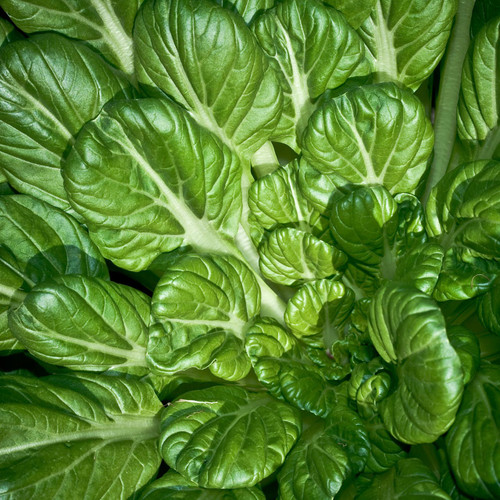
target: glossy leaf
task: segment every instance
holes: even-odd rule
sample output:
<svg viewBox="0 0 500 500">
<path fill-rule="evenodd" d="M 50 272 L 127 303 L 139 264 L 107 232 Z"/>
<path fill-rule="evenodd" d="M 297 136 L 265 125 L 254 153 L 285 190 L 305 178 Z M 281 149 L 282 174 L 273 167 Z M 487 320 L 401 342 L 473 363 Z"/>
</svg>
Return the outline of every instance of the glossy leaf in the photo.
<svg viewBox="0 0 500 500">
<path fill-rule="evenodd" d="M 371 60 L 374 72 L 378 81 L 390 81 L 399 82 L 414 90 L 431 74 L 439 62 L 445 50 L 457 7 L 457 0 L 410 0 L 404 3 L 397 0 L 377 0 L 369 18 L 361 25 L 358 31 L 367 46 L 367 55 Z"/>
<path fill-rule="evenodd" d="M 110 2 L 101 0 L 90 0 L 83 5 L 77 0 L 1 0 L 0 5 L 19 28 L 26 33 L 53 31 L 61 33 L 69 37 L 82 40 L 90 44 L 112 62 L 127 73 L 133 73 L 133 46 L 131 35 L 134 19 L 138 9 L 143 0 L 114 0 Z"/>
<path fill-rule="evenodd" d="M 243 342 L 248 322 L 260 311 L 260 293 L 256 280 L 248 267 L 240 261 L 234 258 L 218 256 L 204 256 L 193 254 L 181 259 L 167 270 L 160 280 L 155 290 L 152 301 L 152 311 L 154 318 L 161 324 L 152 328 L 148 346 L 148 360 L 157 371 L 168 374 L 181 370 L 194 367 L 201 369 L 209 367 L 217 376 L 230 380 L 236 380 L 245 376 L 250 368 L 250 362 L 244 353 Z"/>
<path fill-rule="evenodd" d="M 464 384 L 469 383 L 474 377 L 479 367 L 480 361 L 480 349 L 478 340 L 473 332 L 462 326 L 452 326 L 447 329 L 448 337 L 452 346 L 455 350 L 460 358 L 464 379 Z"/>
<path fill-rule="evenodd" d="M 309 118 L 315 107 L 315 100 L 328 89 L 333 89 L 342 85 L 364 59 L 364 47 L 358 35 L 335 9 L 331 9 L 316 0 L 309 0 L 305 2 L 298 0 L 285 0 L 258 18 L 252 27 L 260 45 L 271 59 L 273 67 L 278 74 L 284 95 L 283 112 L 273 139 L 287 144 L 294 149 L 298 148 L 296 138 L 300 137 Z"/>
<path fill-rule="evenodd" d="M 455 421 L 446 437 L 446 446 L 453 474 L 460 488 L 469 495 L 480 498 L 489 499 L 497 498 L 500 494 L 500 440 L 498 430 L 498 410 L 500 403 L 500 368 L 496 365 L 484 364 L 470 384 L 466 388 L 463 399 Z"/>
<path fill-rule="evenodd" d="M 292 228 L 281 228 L 272 232 L 259 248 L 260 261 L 259 266 L 264 277 L 274 282 L 285 285 L 298 285 L 303 282 L 340 275 L 340 270 L 347 261 L 346 255 L 332 246 L 309 233 Z"/>
<path fill-rule="evenodd" d="M 162 252 L 171 251 L 183 245 L 190 245 L 201 251 L 227 251 L 227 241 L 223 236 L 235 236 L 238 225 L 241 207 L 240 168 L 237 161 L 227 148 L 210 133 L 197 125 L 187 113 L 169 100 L 144 99 L 134 101 L 116 101 L 107 106 L 97 119 L 87 124 L 79 135 L 64 168 L 65 185 L 73 206 L 85 219 L 92 237 L 105 256 L 121 267 L 134 271 L 145 269 Z"/>
<path fill-rule="evenodd" d="M 302 142 L 304 159 L 321 172 L 334 174 L 338 179 L 337 183 L 381 184 L 393 194 L 401 192 L 413 192 L 425 170 L 433 145 L 433 131 L 422 104 L 410 91 L 400 88 L 393 84 L 378 84 L 355 88 L 329 101 L 320 109 L 313 114 L 305 131 Z"/>
<path fill-rule="evenodd" d="M 214 0 L 219 4 L 228 9 L 238 12 L 243 18 L 248 25 L 253 19 L 261 14 L 266 10 L 273 7 L 275 2 L 274 0 Z"/>
<path fill-rule="evenodd" d="M 15 26 L 5 19 L 1 18 L 0 21 L 0 46 L 10 42 L 23 39 L 23 35 L 19 31 L 15 29 Z"/>
<path fill-rule="evenodd" d="M 133 288 L 99 279 L 77 276 L 68 276 L 46 281 L 31 290 L 19 307 L 9 314 L 9 325 L 16 338 L 35 356 L 45 362 L 82 371 L 116 371 L 143 375 L 149 371 L 146 364 L 146 350 L 150 311 L 150 298 Z"/>
<path fill-rule="evenodd" d="M 481 298 L 478 311 L 479 317 L 483 325 L 490 331 L 500 336 L 500 280 L 496 280 L 492 285 L 489 291 Z"/>
<path fill-rule="evenodd" d="M 0 419 L 2 430 L 0 438 L 0 490 L 2 495 L 13 500 L 31 498 L 66 498 L 69 491 L 74 497 L 92 500 L 115 499 L 126 500 L 153 477 L 160 464 L 157 442 L 160 429 L 158 413 L 162 406 L 149 385 L 121 378 L 90 375 L 38 378 L 32 376 L 4 375 L 0 377 Z"/>
<path fill-rule="evenodd" d="M 207 0 L 146 0 L 139 12 L 135 22 L 134 37 L 138 67 L 138 80 L 147 84 L 151 82 L 191 112 L 198 123 L 211 131 L 242 158 L 248 160 L 269 138 L 278 122 L 282 105 L 281 90 L 276 76 L 262 50 L 241 17 Z"/>
<path fill-rule="evenodd" d="M 331 5 L 344 14 L 349 23 L 356 29 L 362 24 L 364 20 L 368 18 L 377 1 L 375 0 L 325 0 L 327 4 Z"/>
<path fill-rule="evenodd" d="M 241 388 L 218 386 L 208 389 L 186 393 L 165 410 L 162 416 L 162 429 L 160 441 L 161 454 L 168 465 L 201 486 L 209 488 L 237 488 L 252 486 L 275 471 L 283 462 L 301 431 L 300 419 L 297 410 L 262 393 L 250 393 Z"/>
<path fill-rule="evenodd" d="M 411 287 L 394 283 L 387 283 L 376 293 L 370 305 L 368 332 L 378 352 L 384 360 L 394 366 L 395 387 L 393 392 L 377 406 L 385 426 L 394 437 L 402 442 L 412 444 L 432 442 L 447 430 L 452 424 L 462 396 L 463 388 L 463 375 L 459 357 L 448 341 L 444 319 L 436 303 L 427 295 Z"/>
<path fill-rule="evenodd" d="M 132 92 L 126 79 L 110 66 L 96 53 L 88 47 L 54 34 L 45 34 L 5 45 L 0 51 L 0 162 L 9 183 L 19 192 L 32 195 L 66 210 L 70 209 L 60 172 L 61 161 L 83 124 L 96 116 L 107 101 L 117 95 L 131 96 Z"/>
</svg>

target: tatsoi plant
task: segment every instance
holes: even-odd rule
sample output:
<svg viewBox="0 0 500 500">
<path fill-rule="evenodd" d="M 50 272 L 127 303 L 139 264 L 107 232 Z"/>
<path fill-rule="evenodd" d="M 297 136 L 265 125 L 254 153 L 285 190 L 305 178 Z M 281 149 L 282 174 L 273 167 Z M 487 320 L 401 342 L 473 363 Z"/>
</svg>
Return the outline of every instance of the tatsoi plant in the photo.
<svg viewBox="0 0 500 500">
<path fill-rule="evenodd" d="M 500 443 L 498 419 L 500 404 L 500 3 L 491 0 L 121 0 L 0 0 L 4 13 L 0 23 L 0 329 L 0 498 L 7 500 L 225 499 L 344 500 L 500 498 Z"/>
</svg>

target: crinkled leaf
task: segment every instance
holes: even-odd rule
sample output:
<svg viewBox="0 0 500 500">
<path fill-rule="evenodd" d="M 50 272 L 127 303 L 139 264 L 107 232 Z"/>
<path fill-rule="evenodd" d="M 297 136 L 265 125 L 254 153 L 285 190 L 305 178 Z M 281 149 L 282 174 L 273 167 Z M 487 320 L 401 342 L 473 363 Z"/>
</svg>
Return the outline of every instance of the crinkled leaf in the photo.
<svg viewBox="0 0 500 500">
<path fill-rule="evenodd" d="M 63 377 L 50 377 L 42 379 L 17 375 L 0 376 L 0 419 L 2 430 L 0 438 L 0 490 L 5 497 L 13 500 L 31 498 L 66 499 L 69 491 L 73 497 L 91 500 L 113 499 L 128 499 L 154 476 L 161 462 L 157 447 L 160 423 L 157 414 L 162 405 L 149 385 L 137 381 L 92 375 L 67 375 Z"/>
<path fill-rule="evenodd" d="M 126 79 L 110 66 L 96 53 L 84 45 L 54 34 L 43 34 L 29 39 L 7 44 L 0 51 L 0 163 L 9 182 L 17 191 L 35 196 L 63 209 L 70 209 L 60 172 L 61 161 L 83 124 L 96 116 L 106 102 L 116 95 L 131 96 L 132 92 Z"/>
<path fill-rule="evenodd" d="M 404 3 L 397 0 L 377 0 L 369 18 L 361 25 L 358 31 L 367 46 L 367 56 L 371 61 L 374 72 L 378 81 L 390 81 L 399 82 L 413 90 L 417 89 L 423 81 L 431 75 L 444 53 L 457 7 L 457 0 L 410 0 Z"/>
<path fill-rule="evenodd" d="M 329 101 L 312 115 L 302 140 L 304 158 L 313 166 L 321 172 L 338 177 L 337 184 L 344 183 L 381 184 L 392 193 L 411 192 L 415 189 L 426 168 L 427 162 L 433 146 L 433 130 L 422 103 L 408 90 L 400 88 L 393 84 L 368 85 L 355 88 Z"/>
<path fill-rule="evenodd" d="M 325 3 L 331 5 L 344 14 L 349 23 L 356 29 L 362 24 L 364 20 L 368 18 L 377 0 L 325 0 Z"/>
<path fill-rule="evenodd" d="M 134 101 L 116 101 L 108 105 L 96 120 L 87 124 L 79 135 L 64 168 L 65 185 L 72 204 L 86 221 L 93 239 L 98 245 L 105 256 L 121 267 L 134 271 L 145 269 L 160 253 L 176 249 L 182 245 L 190 245 L 201 251 L 225 251 L 227 243 L 223 236 L 234 236 L 238 226 L 241 208 L 240 168 L 237 160 L 219 140 L 200 126 L 182 109 L 169 100 L 143 99 Z"/>
<path fill-rule="evenodd" d="M 217 376 L 231 380 L 236 380 L 245 376 L 250 368 L 250 362 L 244 353 L 243 342 L 248 323 L 260 310 L 260 291 L 254 276 L 248 267 L 236 258 L 217 256 L 205 256 L 193 254 L 181 259 L 168 269 L 160 280 L 155 290 L 152 301 L 152 311 L 154 318 L 161 324 L 153 326 L 148 344 L 148 360 L 155 369 L 167 374 L 193 367 L 201 369 L 209 367 Z"/>
<path fill-rule="evenodd" d="M 401 460 L 389 470 L 380 475 L 376 475 L 365 491 L 356 497 L 356 499 L 363 500 L 384 500 L 388 498 L 393 499 L 416 500 L 421 498 L 430 499 L 452 500 L 446 492 L 442 490 L 436 478 L 430 468 L 417 458 L 408 458 Z"/>
<path fill-rule="evenodd" d="M 186 393 L 166 409 L 162 416 L 162 428 L 160 442 L 160 449 L 162 456 L 168 465 L 199 485 L 208 488 L 238 488 L 252 486 L 271 474 L 282 464 L 301 431 L 301 423 L 297 410 L 263 393 L 250 393 L 239 387 L 218 387 Z"/>
<path fill-rule="evenodd" d="M 499 73 L 500 47 L 500 15 L 487 24 L 472 41 L 463 68 L 457 119 L 457 128 L 460 139 L 471 149 L 471 159 L 488 159 L 492 158 L 500 160 L 500 77 Z"/>
<path fill-rule="evenodd" d="M 299 289 L 287 304 L 285 312 L 285 321 L 294 334 L 305 342 L 315 347 L 329 349 L 334 341 L 343 337 L 343 329 L 346 321 L 353 307 L 354 301 L 354 293 L 338 281 L 324 279 L 307 283 Z"/>
<path fill-rule="evenodd" d="M 259 266 L 264 277 L 279 284 L 296 286 L 304 282 L 319 279 L 339 276 L 341 268 L 345 265 L 347 258 L 345 254 L 327 243 L 306 232 L 292 228 L 281 228 L 272 232 L 264 241 L 259 248 Z"/>
<path fill-rule="evenodd" d="M 0 5 L 19 28 L 27 33 L 50 31 L 55 31 L 72 38 L 83 40 L 94 47 L 109 60 L 127 73 L 133 73 L 133 45 L 131 34 L 134 19 L 138 9 L 143 0 L 90 0 L 83 4 L 78 0 L 1 0 Z"/>
<path fill-rule="evenodd" d="M 147 84 L 151 82 L 188 109 L 199 124 L 213 132 L 241 158 L 248 160 L 269 138 L 278 123 L 282 106 L 281 89 L 276 76 L 262 50 L 242 18 L 208 0 L 146 0 L 139 12 L 135 22 L 134 37 L 138 68 L 138 79 Z"/>
<path fill-rule="evenodd" d="M 498 413 L 500 406 L 500 367 L 496 365 L 484 364 L 467 387 L 455 421 L 446 437 L 446 446 L 451 467 L 455 478 L 460 488 L 469 495 L 486 499 L 492 499 L 500 497 L 500 439 Z"/>
<path fill-rule="evenodd" d="M 257 487 L 247 488 L 241 488 L 229 490 L 217 490 L 204 488 L 184 477 L 171 469 L 165 475 L 151 483 L 140 497 L 140 500 L 164 500 L 168 498 L 170 500 L 200 500 L 204 499 L 219 500 L 264 500 L 265 496 Z"/>
<path fill-rule="evenodd" d="M 413 444 L 432 442 L 447 430 L 452 424 L 461 399 L 463 388 L 463 376 L 459 357 L 451 345 L 447 337 L 444 318 L 437 304 L 427 295 L 410 286 L 387 282 L 375 295 L 370 305 L 369 320 L 369 335 L 378 352 L 384 360 L 394 366 L 394 391 L 377 405 L 385 426 L 392 435 L 402 442 Z"/>
<path fill-rule="evenodd" d="M 338 87 L 344 83 L 364 58 L 364 46 L 358 35 L 338 12 L 315 0 L 286 0 L 258 18 L 252 27 L 259 43 L 271 60 L 271 64 L 278 74 L 283 91 L 283 112 L 277 129 L 273 135 L 273 139 L 287 144 L 294 149 L 298 150 L 297 139 L 302 133 L 312 112 L 315 108 L 315 100 L 327 90 Z"/>
<path fill-rule="evenodd" d="M 35 356 L 45 362 L 83 371 L 116 371 L 144 375 L 148 370 L 145 359 L 150 311 L 150 299 L 141 292 L 133 288 L 99 279 L 80 276 L 67 276 L 52 280 L 45 281 L 29 292 L 22 304 L 9 314 L 9 325 L 16 338 Z"/>
<path fill-rule="evenodd" d="M 363 424 L 354 412 L 347 410 L 340 410 L 326 420 L 315 420 L 310 427 L 306 429 L 293 449 L 288 456 L 278 475 L 280 498 L 284 500 L 293 500 L 299 498 L 307 498 L 313 500 L 321 500 L 334 497 L 347 477 L 360 471 L 363 467 L 370 447 Z"/>
<path fill-rule="evenodd" d="M 261 14 L 266 10 L 273 7 L 275 0 L 214 0 L 219 4 L 228 9 L 238 12 L 243 18 L 248 25 L 253 19 Z"/>
<path fill-rule="evenodd" d="M 447 331 L 448 337 L 452 346 L 459 356 L 463 372 L 464 380 L 464 385 L 474 378 L 475 374 L 479 367 L 480 361 L 480 349 L 478 340 L 474 333 L 466 328 L 465 327 L 456 325 L 448 328 Z"/>
</svg>

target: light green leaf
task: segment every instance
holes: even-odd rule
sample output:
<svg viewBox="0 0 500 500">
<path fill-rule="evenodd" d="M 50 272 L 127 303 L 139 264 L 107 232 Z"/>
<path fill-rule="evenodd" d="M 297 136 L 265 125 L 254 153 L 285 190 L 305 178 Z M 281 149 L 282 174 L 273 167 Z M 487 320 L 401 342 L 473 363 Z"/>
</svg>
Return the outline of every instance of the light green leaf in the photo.
<svg viewBox="0 0 500 500">
<path fill-rule="evenodd" d="M 400 88 L 393 84 L 367 85 L 355 88 L 329 101 L 312 115 L 302 140 L 303 154 L 305 159 L 320 172 L 337 176 L 336 185 L 352 183 L 361 184 L 381 184 L 393 194 L 401 192 L 413 192 L 425 170 L 433 145 L 433 130 L 422 103 L 410 91 Z"/>
<path fill-rule="evenodd" d="M 322 216 L 303 195 L 299 189 L 299 178 L 302 168 L 298 161 L 294 161 L 289 164 L 259 179 L 252 184 L 249 191 L 249 207 L 257 222 L 265 229 L 271 230 L 283 225 L 296 228 L 306 232 L 310 232 L 319 238 L 328 229 L 328 220 Z"/>
<path fill-rule="evenodd" d="M 265 500 L 265 495 L 257 487 L 249 488 L 241 488 L 230 490 L 220 490 L 203 488 L 171 469 L 166 474 L 149 485 L 142 495 L 140 496 L 140 500 L 163 500 L 167 499 L 172 500 Z"/>
<path fill-rule="evenodd" d="M 160 324 L 152 327 L 148 345 L 148 360 L 157 372 L 169 374 L 189 368 L 203 369 L 209 367 L 217 376 L 230 380 L 236 380 L 245 376 L 250 368 L 250 362 L 244 353 L 243 342 L 248 322 L 260 312 L 260 290 L 252 273 L 247 266 L 237 259 L 225 256 L 205 256 L 193 254 L 184 257 L 168 268 L 155 289 L 152 301 L 152 312 L 154 317 Z"/>
<path fill-rule="evenodd" d="M 131 96 L 132 92 L 128 82 L 96 53 L 88 47 L 54 34 L 45 34 L 5 45 L 0 51 L 0 163 L 9 182 L 17 191 L 35 196 L 65 210 L 70 209 L 60 172 L 61 161 L 83 124 L 96 116 L 106 102 L 116 95 Z"/>
<path fill-rule="evenodd" d="M 307 283 L 299 289 L 287 304 L 285 315 L 285 321 L 294 334 L 306 343 L 315 347 L 330 349 L 334 341 L 343 337 L 343 328 L 352 310 L 354 303 L 354 293 L 338 281 L 323 279 Z"/>
<path fill-rule="evenodd" d="M 500 404 L 500 367 L 496 365 L 484 364 L 480 369 L 475 377 L 465 390 L 464 397 L 457 415 L 455 422 L 446 436 L 446 446 L 451 467 L 459 487 L 467 494 L 478 498 L 491 499 L 500 497 L 500 445 L 498 411 Z"/>
<path fill-rule="evenodd" d="M 301 136 L 311 114 L 315 108 L 315 100 L 327 90 L 337 88 L 345 82 L 364 58 L 364 46 L 358 35 L 338 12 L 315 0 L 302 1 L 298 0 L 286 0 L 258 18 L 252 27 L 259 43 L 270 59 L 273 67 L 278 74 L 283 91 L 283 113 L 273 139 L 287 144 L 298 151 L 297 138 Z"/>
<path fill-rule="evenodd" d="M 370 447 L 365 430 L 361 421 L 355 413 L 347 410 L 340 410 L 326 420 L 316 420 L 304 431 L 297 444 L 290 453 L 278 474 L 280 499 L 287 500 L 292 500 L 305 498 L 313 500 L 322 500 L 326 498 L 333 498 L 339 490 L 344 480 L 350 476 L 359 472 L 363 468 Z"/>
<path fill-rule="evenodd" d="M 151 81 L 162 90 L 191 112 L 197 122 L 214 133 L 241 158 L 249 161 L 255 152 L 267 141 L 274 130 L 280 117 L 282 105 L 281 90 L 276 76 L 262 50 L 242 18 L 208 0 L 146 0 L 139 12 L 135 22 L 134 37 L 137 59 L 139 81 L 149 84 Z"/>
<path fill-rule="evenodd" d="M 160 449 L 162 456 L 168 465 L 199 485 L 208 488 L 238 488 L 252 486 L 271 474 L 282 464 L 299 435 L 301 430 L 301 423 L 298 412 L 286 404 L 278 401 L 265 393 L 250 393 L 241 388 L 218 386 L 208 389 L 186 393 L 166 409 L 162 416 L 162 429 L 160 441 Z"/>
<path fill-rule="evenodd" d="M 375 75 L 378 81 L 390 81 L 399 82 L 413 90 L 417 90 L 421 83 L 431 75 L 444 53 L 457 7 L 457 0 L 411 0 L 404 2 L 397 0 L 377 0 L 369 18 L 361 25 L 358 31 L 367 46 L 367 55 L 371 61 Z"/>
<path fill-rule="evenodd" d="M 73 497 L 91 500 L 127 500 L 154 476 L 161 462 L 157 447 L 160 423 L 157 414 L 162 406 L 149 385 L 136 381 L 121 378 L 90 375 L 66 376 L 38 379 L 37 377 L 0 376 L 0 420 L 2 431 L 0 438 L 0 492 L 6 499 L 23 500 L 30 498 L 50 498 L 56 500 L 65 500 L 70 492 Z"/>
<path fill-rule="evenodd" d="M 420 498 L 431 499 L 451 500 L 450 496 L 444 491 L 440 487 L 437 479 L 429 467 L 424 464 L 420 459 L 416 458 L 401 459 L 394 467 L 380 475 L 376 475 L 371 483 L 356 499 L 363 500 L 384 500 L 389 498 L 396 500 L 415 500 Z"/>
<path fill-rule="evenodd" d="M 281 228 L 272 232 L 264 241 L 259 248 L 260 259 L 259 263 L 261 271 L 264 277 L 279 284 L 295 286 L 307 281 L 331 277 L 339 277 L 341 268 L 347 263 L 347 255 L 309 233 L 292 228 Z"/>
<path fill-rule="evenodd" d="M 94 47 L 110 61 L 128 74 L 132 74 L 134 69 L 133 52 L 133 44 L 131 34 L 134 19 L 138 9 L 143 0 L 88 0 L 83 4 L 78 0 L 0 0 L 0 6 L 4 9 L 15 24 L 23 31 L 27 33 L 50 31 L 56 31 L 69 37 L 82 40 Z"/>
<path fill-rule="evenodd" d="M 264 11 L 273 7 L 275 0 L 214 0 L 219 4 L 224 7 L 239 13 L 243 18 L 247 24 L 250 24 L 253 19 L 263 13 Z"/>
<path fill-rule="evenodd" d="M 458 134 L 463 143 L 470 149 L 469 155 L 471 159 L 500 159 L 500 66 L 498 62 L 500 57 L 500 17 L 496 17 L 486 24 L 473 40 L 464 64 L 462 74 L 462 81 L 458 106 L 457 126 Z"/>
<path fill-rule="evenodd" d="M 344 14 L 350 25 L 357 29 L 370 14 L 377 0 L 325 0 L 325 3 L 331 5 Z"/>
<path fill-rule="evenodd" d="M 35 356 L 44 362 L 83 371 L 115 371 L 143 375 L 149 371 L 146 364 L 146 351 L 148 328 L 150 317 L 150 298 L 133 288 L 99 279 L 80 276 L 67 276 L 52 280 L 45 281 L 29 292 L 20 307 L 11 311 L 9 318 L 9 325 L 16 338 Z"/>
<path fill-rule="evenodd" d="M 463 388 L 463 375 L 459 357 L 448 341 L 444 318 L 437 304 L 427 295 L 410 286 L 387 282 L 375 295 L 370 305 L 368 330 L 370 338 L 383 359 L 394 366 L 394 378 L 395 386 L 392 393 L 378 404 L 379 412 L 386 428 L 398 440 L 411 444 L 433 442 L 451 426 L 461 399 Z"/>
<path fill-rule="evenodd" d="M 210 133 L 197 125 L 187 113 L 169 100 L 144 99 L 134 101 L 116 101 L 106 106 L 98 118 L 84 127 L 67 159 L 63 173 L 68 194 L 74 207 L 86 220 L 91 235 L 105 256 L 121 267 L 134 271 L 145 269 L 160 254 L 187 244 L 200 251 L 227 252 L 228 242 L 224 237 L 236 235 L 241 210 L 240 165 L 228 149 Z"/>
<path fill-rule="evenodd" d="M 483 325 L 490 331 L 500 336 L 500 279 L 497 278 L 485 295 L 483 295 L 480 301 L 478 311 L 479 317 Z"/>
<path fill-rule="evenodd" d="M 480 349 L 478 340 L 476 336 L 473 332 L 462 326 L 457 325 L 448 327 L 447 332 L 450 343 L 459 356 L 463 372 L 464 380 L 464 384 L 468 384 L 474 377 L 479 367 L 480 361 Z"/>
</svg>

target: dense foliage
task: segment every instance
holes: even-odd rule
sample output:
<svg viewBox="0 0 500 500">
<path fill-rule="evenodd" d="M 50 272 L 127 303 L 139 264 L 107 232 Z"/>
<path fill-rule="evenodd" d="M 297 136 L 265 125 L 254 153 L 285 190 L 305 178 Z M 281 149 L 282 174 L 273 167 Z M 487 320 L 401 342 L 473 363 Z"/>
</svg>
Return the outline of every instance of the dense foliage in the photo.
<svg viewBox="0 0 500 500">
<path fill-rule="evenodd" d="M 489 0 L 0 0 L 4 15 L 0 22 L 0 496 L 1 500 L 227 499 L 344 500 L 500 498 L 500 3 Z"/>
</svg>

